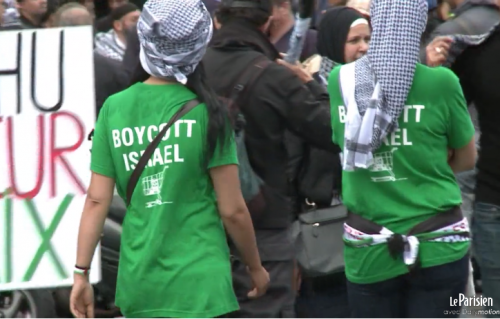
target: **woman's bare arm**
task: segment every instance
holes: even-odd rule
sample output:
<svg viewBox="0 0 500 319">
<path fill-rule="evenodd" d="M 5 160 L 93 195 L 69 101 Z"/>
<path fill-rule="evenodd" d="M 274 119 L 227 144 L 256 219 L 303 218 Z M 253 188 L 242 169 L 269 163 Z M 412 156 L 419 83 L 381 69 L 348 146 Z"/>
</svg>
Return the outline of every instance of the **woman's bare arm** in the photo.
<svg viewBox="0 0 500 319">
<path fill-rule="evenodd" d="M 242 256 L 244 263 L 249 267 L 250 271 L 261 268 L 261 262 L 257 247 L 253 225 L 249 212 L 241 192 L 237 165 L 226 165 L 210 169 L 210 173 L 213 183 L 217 198 L 219 212 L 227 231 L 237 247 Z"/>
<path fill-rule="evenodd" d="M 465 146 L 459 149 L 454 149 L 451 153 L 451 157 L 448 162 L 454 173 L 457 173 L 470 170 L 474 168 L 475 166 L 477 153 L 476 148 L 475 140 L 473 137 L 472 140 Z"/>
<path fill-rule="evenodd" d="M 78 239 L 77 256 L 77 265 L 81 267 L 90 267 L 93 255 L 102 233 L 103 228 L 110 204 L 112 200 L 115 186 L 115 180 L 111 178 L 92 172 L 91 180 L 80 223 Z"/>
</svg>

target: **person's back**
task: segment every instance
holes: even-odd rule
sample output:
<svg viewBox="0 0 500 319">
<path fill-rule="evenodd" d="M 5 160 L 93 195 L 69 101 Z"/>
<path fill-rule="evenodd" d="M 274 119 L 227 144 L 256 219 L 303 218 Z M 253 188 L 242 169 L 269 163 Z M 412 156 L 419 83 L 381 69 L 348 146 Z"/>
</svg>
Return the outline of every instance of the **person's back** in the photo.
<svg viewBox="0 0 500 319">
<path fill-rule="evenodd" d="M 246 142 L 252 167 L 271 189 L 271 200 L 267 202 L 268 207 L 263 218 L 264 222 L 254 221 L 257 228 L 272 229 L 283 229 L 289 226 L 291 221 L 290 209 L 287 197 L 290 188 L 287 170 L 288 155 L 285 148 L 284 135 L 287 129 L 303 137 L 312 144 L 335 152 L 338 148 L 332 144 L 329 135 L 332 129 L 325 126 L 329 123 L 329 110 L 325 108 L 328 98 L 323 88 L 312 80 L 305 85 L 288 69 L 271 61 L 248 93 L 240 104 L 241 110 L 246 119 L 245 132 Z M 260 30 L 256 27 L 249 27 L 251 23 L 241 23 L 235 19 L 222 26 L 215 36 L 203 59 L 207 75 L 216 92 L 222 96 L 228 97 L 239 80 L 246 83 L 252 75 L 247 79 L 238 78 L 245 69 L 254 67 L 252 61 L 258 58 L 273 60 L 279 59 L 279 53 Z"/>
<path fill-rule="evenodd" d="M 398 120 L 399 128 L 387 136 L 373 155 L 373 165 L 367 169 L 342 172 L 342 199 L 349 211 L 396 234 L 404 234 L 441 214 L 451 215 L 462 202 L 460 190 L 449 162 L 448 149 L 464 149 L 473 141 L 474 129 L 457 79 L 449 70 L 442 68 L 432 69 L 420 64 L 416 68 L 413 83 L 402 113 Z M 346 275 L 349 281 L 358 285 L 383 283 L 405 274 L 411 269 L 406 262 L 406 248 L 405 259 L 395 257 L 387 246 L 374 244 L 365 247 L 346 245 L 345 251 Z M 468 259 L 462 259 L 467 256 L 470 245 L 467 237 L 452 236 L 443 240 L 429 240 L 421 239 L 417 249 L 418 267 L 430 269 L 451 265 L 458 267 L 447 270 L 462 268 L 462 277 L 453 285 L 447 284 L 447 298 L 458 296 L 458 292 L 463 293 L 467 276 Z M 337 67 L 330 75 L 329 85 L 332 107 L 333 140 L 344 150 L 344 134 L 347 112 L 338 81 L 341 67 Z M 468 226 L 457 216 L 457 222 L 447 221 L 443 224 L 458 228 L 443 228 L 443 231 L 456 231 Z M 358 229 L 352 229 L 352 239 L 356 241 Z M 414 299 L 415 304 L 420 304 L 425 299 Z M 387 316 L 398 316 L 386 309 Z M 440 310 L 432 307 L 431 312 Z M 441 223 L 448 218 L 443 216 Z M 413 311 L 420 311 L 417 306 Z"/>
<path fill-rule="evenodd" d="M 246 290 L 245 267 L 237 261 L 233 269 L 234 288 L 240 302 L 240 312 L 231 316 L 244 317 L 293 317 L 293 306 L 295 298 L 291 280 L 294 267 L 294 246 L 291 241 L 288 229 L 293 219 L 291 203 L 292 177 L 288 169 L 289 155 L 286 148 L 285 132 L 289 130 L 305 139 L 312 144 L 338 154 L 338 147 L 332 143 L 328 98 L 324 89 L 302 70 L 306 76 L 300 78 L 286 67 L 275 62 L 281 56 L 265 34 L 269 25 L 272 9 L 271 0 L 241 1 L 224 0 L 216 15 L 218 22 L 222 25 L 215 35 L 203 59 L 208 78 L 217 94 L 223 97 L 231 97 L 238 84 L 247 85 L 257 73 L 258 75 L 252 86 L 243 90 L 244 96 L 238 102 L 239 109 L 245 120 L 245 144 L 251 169 L 262 180 L 261 195 L 263 204 L 257 213 L 252 215 L 261 254 L 272 279 L 271 287 L 263 300 L 253 301 L 246 299 L 242 293 Z M 257 60 L 266 62 L 267 66 L 258 74 Z M 247 200 L 251 214 L 257 212 Z"/>
<path fill-rule="evenodd" d="M 289 116 L 296 123 L 304 120 L 309 111 L 297 110 L 296 114 L 290 114 L 282 105 L 287 102 L 286 92 L 301 90 L 303 85 L 300 81 L 290 81 L 291 72 L 272 72 L 277 68 L 284 69 L 278 65 L 271 65 L 263 72 L 242 106 L 241 111 L 246 118 L 245 133 L 245 144 L 252 169 L 265 183 L 263 189 L 265 204 L 263 214 L 252 215 L 259 246 L 259 250 L 274 283 L 264 297 L 266 306 L 262 306 L 263 301 L 256 302 L 244 299 L 240 303 L 240 312 L 231 316 L 236 317 L 273 317 L 280 316 L 293 317 L 293 305 L 295 298 L 291 278 L 294 265 L 294 249 L 288 231 L 292 221 L 292 204 L 290 196 L 291 185 L 287 168 L 288 158 L 284 137 L 287 123 L 282 119 Z M 216 91 L 222 94 L 229 92 L 237 83 L 237 77 L 246 68 L 251 67 L 251 60 L 261 55 L 258 51 L 226 51 L 209 48 L 204 58 L 206 71 Z M 235 263 L 233 268 L 234 289 L 240 299 L 246 289 L 245 268 L 241 263 Z M 269 93 L 281 87 L 283 91 L 274 95 L 267 106 L 260 101 L 269 97 Z M 326 127 L 320 125 L 316 131 L 310 131 L 311 136 L 317 136 Z M 329 116 L 323 116 L 324 124 L 329 120 Z M 316 141 L 324 141 L 328 134 L 324 134 L 325 139 L 320 137 Z M 261 91 L 261 87 L 266 87 L 266 92 Z M 277 105 L 273 103 L 281 98 Z M 304 98 L 311 99 L 311 95 Z M 298 97 L 289 96 L 293 99 Z"/>
<path fill-rule="evenodd" d="M 298 90 L 303 84 L 299 81 L 290 81 L 291 72 L 273 72 L 283 67 L 276 65 L 269 65 L 253 88 L 252 94 L 248 95 L 244 105 L 242 105 L 242 112 L 247 120 L 245 128 L 246 142 L 252 167 L 262 179 L 274 189 L 271 195 L 274 202 L 268 202 L 269 207 L 266 211 L 265 221 L 254 220 L 256 227 L 272 229 L 286 228 L 291 221 L 290 208 L 287 197 L 289 190 L 287 171 L 288 154 L 285 148 L 284 136 L 286 127 L 283 117 L 288 115 L 286 110 L 278 108 L 286 101 L 285 96 L 278 96 L 290 90 Z M 213 63 L 206 63 L 207 75 L 218 78 L 225 73 L 227 77 L 211 83 L 222 93 L 227 92 L 226 88 L 230 88 L 237 84 L 233 74 L 239 74 L 235 66 L 241 69 L 252 66 L 248 64 L 261 53 L 248 51 L 237 52 L 208 49 L 204 59 Z M 260 101 L 270 95 L 259 88 L 267 86 L 270 91 L 284 89 L 272 97 L 266 106 Z M 299 116 L 300 109 L 292 116 Z M 278 100 L 283 97 L 283 101 Z"/>
<path fill-rule="evenodd" d="M 342 199 L 349 212 L 344 227 L 346 277 L 348 281 L 349 302 L 355 317 L 441 317 L 448 312 L 460 309 L 449 300 L 457 299 L 465 292 L 469 271 L 469 226 L 460 208 L 462 200 L 454 173 L 473 168 L 475 157 L 474 130 L 458 79 L 450 70 L 443 68 L 430 68 L 418 63 L 419 47 L 427 16 L 427 5 L 423 0 L 412 2 L 395 2 L 387 0 L 374 0 L 371 6 L 372 35 L 367 55 L 354 62 L 338 67 L 329 76 L 328 87 L 332 109 L 333 141 L 342 147 Z M 399 29 L 391 28 L 396 24 L 400 25 Z"/>
<path fill-rule="evenodd" d="M 261 264 L 251 220 L 239 185 L 236 146 L 229 124 L 226 108 L 217 98 L 207 81 L 200 61 L 212 36 L 213 30 L 210 15 L 200 0 L 187 0 L 182 3 L 174 0 L 151 0 L 146 3 L 138 24 L 141 57 L 134 85 L 108 98 L 100 112 L 92 141 L 91 180 L 81 221 L 74 284 L 71 297 L 71 310 L 76 317 L 93 317 L 93 301 L 87 297 L 93 293 L 87 277 L 89 266 L 104 224 L 115 186 L 118 193 L 128 205 L 123 227 L 115 302 L 125 317 L 218 317 L 237 310 L 239 305 L 232 289 L 231 266 L 226 231 L 237 246 L 252 284 L 246 292 L 247 298 L 255 298 L 265 293 L 270 277 Z M 193 23 L 186 25 L 185 19 Z"/>
<path fill-rule="evenodd" d="M 237 309 L 237 303 L 230 293 L 231 282 L 229 256 L 226 235 L 217 210 L 213 186 L 206 169 L 211 167 L 237 163 L 235 149 L 231 148 L 219 153 L 208 163 L 203 155 L 208 121 L 206 106 L 201 104 L 194 109 L 168 130 L 160 145 L 155 151 L 138 184 L 123 226 L 122 244 L 116 302 L 128 316 L 156 316 L 153 309 L 163 313 L 168 310 L 171 317 L 186 316 L 211 317 Z M 187 101 L 196 98 L 195 94 L 181 84 L 159 85 L 137 83 L 128 89 L 110 97 L 101 111 L 98 125 L 105 126 L 111 134 L 105 142 L 110 146 L 115 172 L 109 170 L 109 163 L 103 162 L 102 167 L 97 163 L 92 166 L 94 170 L 117 177 L 117 190 L 122 198 L 126 198 L 127 183 L 142 153 L 152 140 L 170 119 Z M 192 293 L 183 288 L 187 286 L 196 287 L 204 292 L 199 298 L 193 299 Z M 162 289 L 156 288 L 157 295 L 144 298 L 153 286 L 157 286 L 160 280 Z M 146 313 L 137 312 L 136 308 L 141 308 L 141 299 L 151 309 Z M 134 308 L 122 307 L 131 300 L 135 300 Z M 106 149 L 93 147 L 93 153 L 106 152 Z M 164 300 L 168 300 L 169 309 L 165 309 Z M 204 312 L 208 309 L 219 313 Z M 186 306 L 187 299 L 190 306 Z"/>
<path fill-rule="evenodd" d="M 407 233 L 410 228 L 440 211 L 445 211 L 461 203 L 460 191 L 451 168 L 447 161 L 448 157 L 447 148 L 459 149 L 471 142 L 474 132 L 458 80 L 450 70 L 443 68 L 430 68 L 419 63 L 416 68 L 412 85 L 406 101 L 404 110 L 398 120 L 399 128 L 385 138 L 380 148 L 374 153 L 373 166 L 369 169 L 363 169 L 343 173 L 343 201 L 349 210 L 356 212 L 396 232 Z M 334 129 L 334 141 L 343 148 L 344 138 L 344 125 L 347 119 L 347 112 L 338 81 L 341 67 L 337 67 L 331 74 L 329 81 L 329 90 L 332 106 L 332 125 Z M 426 251 L 425 246 L 435 249 L 436 245 L 423 243 L 422 253 L 432 257 L 436 262 L 441 259 L 447 259 L 446 252 Z M 386 273 L 395 271 L 386 266 Z M 402 270 L 407 268 L 401 263 Z"/>
</svg>

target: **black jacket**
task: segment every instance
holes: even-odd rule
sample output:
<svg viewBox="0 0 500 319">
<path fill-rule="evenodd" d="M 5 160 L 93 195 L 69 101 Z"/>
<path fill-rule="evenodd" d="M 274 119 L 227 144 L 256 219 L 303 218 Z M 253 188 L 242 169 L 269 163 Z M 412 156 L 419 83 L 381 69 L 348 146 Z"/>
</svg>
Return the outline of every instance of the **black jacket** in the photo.
<svg viewBox="0 0 500 319">
<path fill-rule="evenodd" d="M 126 35 L 127 37 L 127 47 L 126 47 L 122 62 L 122 66 L 126 73 L 128 74 L 129 78 L 133 75 L 136 69 L 140 62 L 139 56 L 140 50 L 140 44 L 137 32 L 137 28 L 133 27 Z"/>
<path fill-rule="evenodd" d="M 250 161 L 253 169 L 274 192 L 267 200 L 265 217 L 254 225 L 258 229 L 287 228 L 293 217 L 290 198 L 290 183 L 294 178 L 288 170 L 289 156 L 285 139 L 286 132 L 290 130 L 309 143 L 337 154 L 341 150 L 332 143 L 332 135 L 329 98 L 323 87 L 314 81 L 304 84 L 288 68 L 272 63 L 263 73 L 248 95 L 244 103 L 240 103 L 241 111 L 244 115 L 247 123 L 245 128 L 246 144 Z M 211 85 L 220 96 L 227 96 L 242 72 L 258 55 L 263 55 L 272 60 L 278 59 L 279 54 L 262 32 L 243 21 L 235 21 L 222 27 L 215 35 L 203 61 L 205 69 Z"/>
<path fill-rule="evenodd" d="M 465 50 L 457 60 L 452 68 L 460 80 L 465 97 L 468 103 L 474 103 L 478 114 L 479 125 L 481 130 L 479 156 L 477 167 L 478 172 L 475 190 L 475 201 L 500 206 L 500 122 L 500 92 L 497 87 L 500 82 L 500 61 L 499 57 L 500 47 L 500 26 L 496 30 L 485 42 L 478 46 L 472 46 Z"/>
<path fill-rule="evenodd" d="M 97 116 L 105 101 L 108 97 L 125 89 L 129 83 L 129 78 L 123 69 L 121 63 L 94 52 L 94 64 L 96 109 L 96 116 Z"/>
</svg>

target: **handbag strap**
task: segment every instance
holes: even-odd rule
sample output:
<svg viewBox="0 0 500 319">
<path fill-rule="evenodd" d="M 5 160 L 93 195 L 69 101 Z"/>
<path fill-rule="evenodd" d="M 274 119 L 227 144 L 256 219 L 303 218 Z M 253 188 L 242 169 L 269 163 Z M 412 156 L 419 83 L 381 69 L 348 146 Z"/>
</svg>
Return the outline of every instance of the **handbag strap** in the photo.
<svg viewBox="0 0 500 319">
<path fill-rule="evenodd" d="M 201 103 L 196 99 L 192 99 L 184 104 L 173 116 L 148 146 L 143 154 L 140 158 L 137 165 L 132 173 L 127 185 L 126 196 L 126 206 L 128 207 L 130 204 L 132 196 L 139 179 L 154 151 L 157 148 L 163 137 L 169 129 L 174 123 Z"/>
<path fill-rule="evenodd" d="M 271 61 L 266 57 L 262 55 L 258 55 L 258 56 L 251 60 L 249 64 L 245 67 L 233 86 L 230 86 L 229 91 L 226 95 L 229 99 L 230 104 L 228 109 L 235 111 L 237 114 L 241 112 L 239 101 L 244 99 L 253 87 L 257 80 L 271 63 Z"/>
</svg>

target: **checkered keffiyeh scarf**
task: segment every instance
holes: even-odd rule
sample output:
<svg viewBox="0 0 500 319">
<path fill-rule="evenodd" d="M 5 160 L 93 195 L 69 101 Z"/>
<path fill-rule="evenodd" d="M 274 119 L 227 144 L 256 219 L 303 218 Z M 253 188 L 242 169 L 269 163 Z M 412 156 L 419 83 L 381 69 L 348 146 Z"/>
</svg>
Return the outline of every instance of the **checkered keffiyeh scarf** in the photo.
<svg viewBox="0 0 500 319">
<path fill-rule="evenodd" d="M 110 31 L 102 33 L 98 33 L 95 37 L 95 45 L 96 47 L 94 51 L 99 54 L 104 56 L 121 62 L 123 58 L 125 51 L 125 47 L 121 45 L 118 41 L 116 34 L 114 30 L 110 30 Z"/>
<path fill-rule="evenodd" d="M 2 26 L 8 26 L 18 24 L 20 24 L 19 19 L 19 14 L 16 7 L 16 1 L 14 0 L 4 0 L 5 6 L 6 9 L 4 13 L 3 20 L 4 21 Z"/>
<path fill-rule="evenodd" d="M 140 58 L 141 64 L 145 71 L 155 77 L 166 79 L 175 79 L 182 84 L 186 84 L 188 75 L 192 74 L 202 58 L 213 33 L 213 24 L 209 13 L 201 0 L 148 0 L 144 6 L 137 26 L 140 43 Z"/>
<path fill-rule="evenodd" d="M 331 72 L 336 66 L 341 65 L 325 56 L 322 56 L 321 59 L 322 59 L 320 64 L 319 75 L 322 81 L 323 81 L 323 85 L 327 86 L 328 82 L 328 79 Z"/>
<path fill-rule="evenodd" d="M 346 105 L 349 114 L 356 114 L 357 120 L 353 120 L 348 116 L 345 126 L 345 136 L 343 158 L 343 170 L 350 171 L 359 168 L 367 168 L 373 165 L 373 152 L 378 149 L 386 135 L 398 127 L 398 119 L 404 107 L 406 99 L 411 87 L 416 66 L 419 60 L 419 52 L 421 35 L 425 29 L 427 18 L 427 4 L 425 0 L 400 1 L 382 0 L 373 0 L 370 7 L 371 21 L 373 30 L 367 55 L 356 61 L 354 67 L 355 100 L 358 110 L 349 112 L 349 105 Z"/>
</svg>

